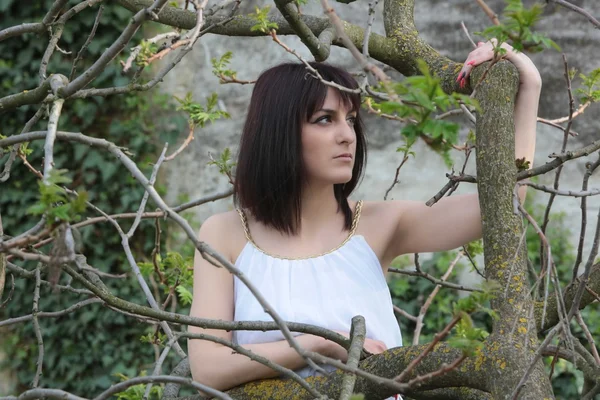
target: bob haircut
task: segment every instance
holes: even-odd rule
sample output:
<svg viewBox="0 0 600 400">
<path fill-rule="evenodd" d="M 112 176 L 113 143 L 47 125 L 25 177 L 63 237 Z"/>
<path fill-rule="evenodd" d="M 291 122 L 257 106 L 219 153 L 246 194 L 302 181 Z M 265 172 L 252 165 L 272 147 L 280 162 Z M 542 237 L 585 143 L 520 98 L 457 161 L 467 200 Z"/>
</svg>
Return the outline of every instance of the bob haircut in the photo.
<svg viewBox="0 0 600 400">
<path fill-rule="evenodd" d="M 283 233 L 292 234 L 296 233 L 300 223 L 301 197 L 302 188 L 305 181 L 305 169 L 302 156 L 301 139 L 302 126 L 324 103 L 329 85 L 324 84 L 301 63 L 285 63 L 266 70 L 259 77 L 253 90 L 246 120 L 241 137 L 234 186 L 234 201 L 236 205 L 249 211 L 255 219 Z M 362 177 L 364 166 L 366 162 L 366 141 L 364 135 L 364 126 L 359 113 L 361 99 L 358 93 L 339 91 L 340 98 L 348 108 L 358 113 L 354 127 L 356 138 L 356 152 L 351 181 L 334 185 L 334 194 L 345 219 L 345 228 L 350 230 L 353 213 L 348 204 L 348 197 L 353 191 Z M 328 64 L 311 62 L 310 64 L 324 79 L 348 88 L 357 89 L 358 83 L 348 72 Z"/>
</svg>

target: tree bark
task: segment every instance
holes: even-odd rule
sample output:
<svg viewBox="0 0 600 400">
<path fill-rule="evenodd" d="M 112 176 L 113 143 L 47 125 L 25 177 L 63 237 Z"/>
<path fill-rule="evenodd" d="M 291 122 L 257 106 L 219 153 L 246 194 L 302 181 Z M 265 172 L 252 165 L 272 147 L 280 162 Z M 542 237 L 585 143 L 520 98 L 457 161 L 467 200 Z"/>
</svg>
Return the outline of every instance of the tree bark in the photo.
<svg viewBox="0 0 600 400">
<path fill-rule="evenodd" d="M 532 362 L 534 354 L 539 345 L 536 326 L 532 320 L 534 309 L 527 272 L 527 250 L 522 219 L 515 211 L 516 196 L 514 192 L 516 183 L 515 142 L 513 113 L 519 78 L 515 67 L 509 61 L 502 61 L 493 66 L 479 87 L 476 97 L 483 112 L 477 117 L 476 132 L 478 190 L 482 216 L 484 251 L 487 279 L 498 282 L 500 286 L 495 297 L 491 302 L 491 307 L 498 315 L 493 324 L 493 333 L 486 341 L 486 350 L 477 357 L 488 359 L 487 379 L 491 387 L 492 396 L 496 400 L 509 399 L 512 392 L 524 375 Z M 522 399 L 548 399 L 553 398 L 550 382 L 545 373 L 543 363 L 539 359 L 520 394 Z M 472 83 L 479 82 L 487 65 L 483 65 L 475 70 L 471 78 Z"/>
</svg>

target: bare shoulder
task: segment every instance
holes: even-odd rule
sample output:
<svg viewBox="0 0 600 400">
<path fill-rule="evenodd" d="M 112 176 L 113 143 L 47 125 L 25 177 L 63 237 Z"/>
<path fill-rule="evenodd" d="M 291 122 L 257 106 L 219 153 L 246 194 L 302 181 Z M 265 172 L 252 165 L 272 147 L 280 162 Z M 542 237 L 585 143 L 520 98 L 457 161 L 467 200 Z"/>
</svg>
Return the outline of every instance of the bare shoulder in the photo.
<svg viewBox="0 0 600 400">
<path fill-rule="evenodd" d="M 395 233 L 398 222 L 406 206 L 405 201 L 363 201 L 360 220 L 357 229 L 357 233 L 363 235 L 369 244 L 373 249 L 382 263 L 387 262 L 386 256 L 386 252 Z"/>
<path fill-rule="evenodd" d="M 205 242 L 228 258 L 233 263 L 245 243 L 245 235 L 239 214 L 236 210 L 232 210 L 225 212 L 214 214 L 205 220 L 202 224 L 199 231 L 198 239 Z"/>
</svg>

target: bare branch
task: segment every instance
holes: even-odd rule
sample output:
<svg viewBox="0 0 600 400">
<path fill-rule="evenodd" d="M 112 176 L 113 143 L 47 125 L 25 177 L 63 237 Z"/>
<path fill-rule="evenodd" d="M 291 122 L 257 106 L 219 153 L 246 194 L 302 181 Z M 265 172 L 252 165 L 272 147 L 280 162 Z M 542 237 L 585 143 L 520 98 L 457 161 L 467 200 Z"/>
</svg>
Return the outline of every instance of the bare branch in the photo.
<svg viewBox="0 0 600 400">
<path fill-rule="evenodd" d="M 482 290 L 480 289 L 471 288 L 466 286 L 449 282 L 445 282 L 436 278 L 429 274 L 425 272 L 421 271 L 408 271 L 390 267 L 387 271 L 398 273 L 405 275 L 413 276 L 422 277 L 428 280 L 437 285 L 453 289 L 465 291 L 478 292 L 482 292 Z"/>
<path fill-rule="evenodd" d="M 366 326 L 364 317 L 360 316 L 356 316 L 352 318 L 350 334 L 351 342 L 350 348 L 348 350 L 348 358 L 346 364 L 350 367 L 358 367 L 361 353 L 366 337 Z M 340 400 L 348 400 L 353 393 L 354 388 L 356 381 L 356 374 L 346 374 L 343 379 L 340 396 Z"/>
<path fill-rule="evenodd" d="M 65 98 L 70 96 L 87 85 L 99 75 L 109 62 L 113 60 L 125 47 L 130 40 L 144 22 L 153 17 L 154 12 L 159 10 L 168 0 L 155 0 L 149 8 L 138 11 L 116 41 L 97 59 L 95 63 L 91 66 L 83 73 L 64 88 L 59 91 L 59 96 Z"/>
<path fill-rule="evenodd" d="M 129 240 L 133 235 L 141 220 L 141 216 L 146 206 L 147 201 L 149 195 L 147 191 L 143 194 L 143 198 L 138 209 L 136 216 L 132 225 L 126 236 Z M 168 146 L 166 143 L 157 162 L 154 166 L 151 174 L 150 181 L 149 180 L 150 185 L 154 185 L 158 172 L 162 163 L 165 159 L 165 154 Z M 111 220 L 109 216 L 109 221 Z"/>
<path fill-rule="evenodd" d="M 300 17 L 294 5 L 288 0 L 275 0 L 275 3 L 282 15 L 300 39 L 310 51 L 317 62 L 325 61 L 329 57 L 330 51 L 331 41 L 327 42 L 321 42 L 321 37 L 317 37 Z"/>
<path fill-rule="evenodd" d="M 560 196 L 579 197 L 584 197 L 600 195 L 600 189 L 596 189 L 579 191 L 564 190 L 560 190 L 547 186 L 538 184 L 531 182 L 523 182 L 518 184 L 520 186 L 529 186 L 542 191 L 556 195 Z"/>
<path fill-rule="evenodd" d="M 572 280 L 574 282 L 578 275 L 579 269 L 582 259 L 583 248 L 585 239 L 587 222 L 587 198 L 583 197 L 581 201 L 581 206 L 580 206 L 582 215 L 581 224 L 580 234 L 577 253 L 575 264 L 573 271 Z M 587 191 L 588 187 L 588 183 L 589 179 L 596 168 L 600 167 L 600 153 L 598 159 L 595 163 L 587 163 L 582 185 L 582 191 Z"/>
<path fill-rule="evenodd" d="M 40 33 L 44 32 L 46 28 L 43 23 L 25 23 L 18 25 L 4 29 L 0 31 L 0 42 L 6 39 L 16 36 L 28 33 Z"/>
<path fill-rule="evenodd" d="M 596 19 L 588 12 L 584 9 L 577 6 L 567 1 L 563 0 L 548 0 L 546 1 L 552 2 L 569 9 L 578 13 L 586 17 L 596 28 L 596 29 L 600 29 L 600 22 Z"/>
<path fill-rule="evenodd" d="M 32 315 L 34 331 L 36 336 L 38 348 L 38 355 L 36 373 L 32 383 L 32 387 L 35 388 L 39 385 L 39 380 L 42 374 L 43 363 L 44 355 L 44 346 L 43 339 L 37 315 L 38 313 L 38 304 L 40 296 L 40 284 L 41 286 L 40 270 L 39 266 L 35 269 L 36 282 L 34 292 L 33 306 L 32 311 Z"/>
<path fill-rule="evenodd" d="M 52 5 L 50 9 L 44 17 L 42 21 L 42 24 L 46 25 L 46 26 L 50 24 L 55 20 L 66 4 L 67 4 L 68 0 L 56 0 Z"/>
<path fill-rule="evenodd" d="M 0 327 L 6 326 L 29 321 L 35 318 L 57 318 L 68 314 L 78 310 L 83 307 L 90 304 L 104 303 L 101 299 L 95 298 L 90 298 L 92 299 L 87 299 L 73 305 L 61 311 L 49 312 L 38 311 L 36 314 L 31 314 L 23 316 L 12 318 L 6 320 L 0 321 Z M 40 285 L 44 282 L 40 280 Z M 88 293 L 92 293 L 88 291 Z"/>
<path fill-rule="evenodd" d="M 76 58 L 73 62 L 70 74 L 68 78 L 70 82 L 74 77 L 76 71 L 77 65 L 79 61 L 94 37 L 102 15 L 104 8 L 101 4 L 98 11 L 91 31 L 88 37 L 77 54 Z"/>
</svg>

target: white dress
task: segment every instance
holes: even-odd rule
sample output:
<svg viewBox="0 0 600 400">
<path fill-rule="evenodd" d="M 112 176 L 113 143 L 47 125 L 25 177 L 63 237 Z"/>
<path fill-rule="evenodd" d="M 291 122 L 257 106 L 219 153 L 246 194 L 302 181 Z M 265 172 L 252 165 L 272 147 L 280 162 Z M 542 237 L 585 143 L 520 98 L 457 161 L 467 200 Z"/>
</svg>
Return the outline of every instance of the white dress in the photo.
<svg viewBox="0 0 600 400">
<path fill-rule="evenodd" d="M 235 264 L 255 286 L 283 320 L 311 324 L 334 330 L 350 332 L 352 317 L 362 314 L 366 323 L 366 337 L 384 342 L 388 348 L 402 346 L 402 338 L 398 323 L 395 317 L 389 289 L 378 258 L 363 236 L 354 234 L 360 217 L 362 201 L 358 201 L 353 226 L 348 237 L 339 247 L 319 256 L 299 259 L 288 259 L 268 254 L 256 246 L 250 236 L 245 215 L 239 210 L 248 241 L 238 257 Z M 234 276 L 234 321 L 272 321 L 271 315 L 267 314 L 245 285 Z M 233 334 L 233 342 L 241 345 L 279 341 L 285 339 L 280 331 L 245 331 L 235 330 Z M 309 366 L 296 371 L 303 378 L 319 373 Z M 324 365 L 326 371 L 333 371 L 335 367 Z"/>
</svg>

